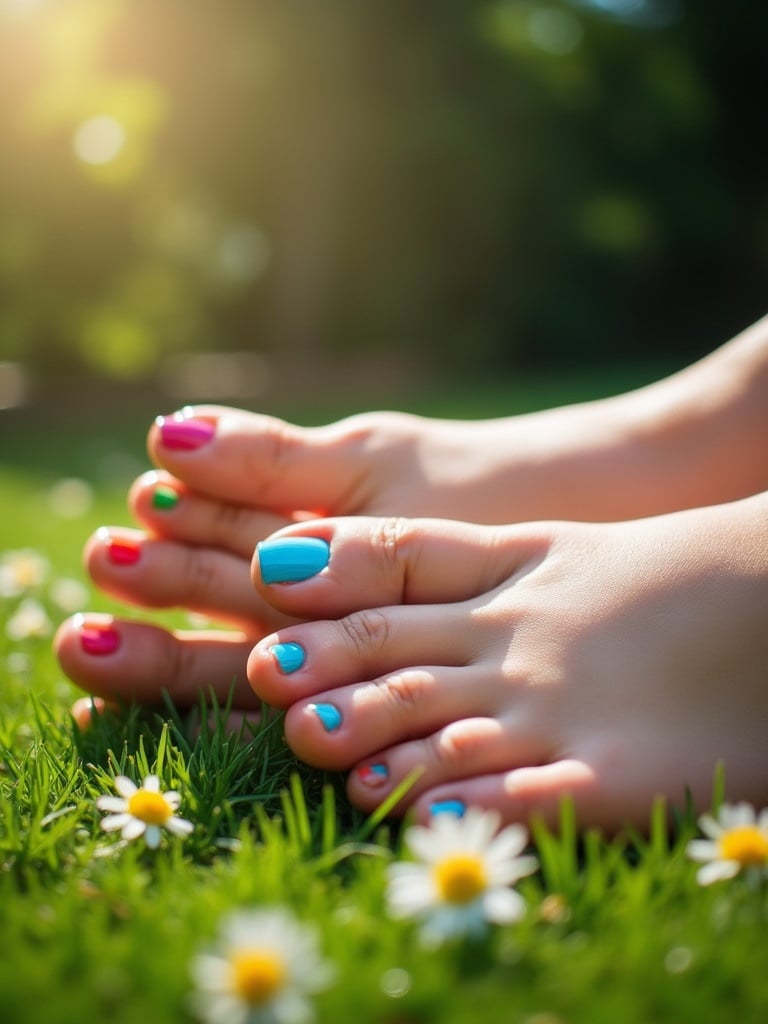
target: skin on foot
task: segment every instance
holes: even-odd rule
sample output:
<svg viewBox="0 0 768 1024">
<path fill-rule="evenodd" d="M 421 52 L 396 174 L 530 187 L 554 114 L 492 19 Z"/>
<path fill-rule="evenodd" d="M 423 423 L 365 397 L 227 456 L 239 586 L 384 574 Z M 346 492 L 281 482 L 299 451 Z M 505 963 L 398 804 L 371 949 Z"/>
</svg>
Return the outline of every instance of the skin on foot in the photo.
<svg viewBox="0 0 768 1024">
<path fill-rule="evenodd" d="M 248 676 L 259 698 L 286 709 L 286 738 L 298 757 L 319 767 L 349 771 L 348 792 L 353 803 L 370 811 L 413 771 L 421 773 L 398 810 L 413 807 L 419 819 L 428 818 L 432 805 L 448 800 L 497 808 L 507 822 L 540 814 L 554 823 L 563 794 L 573 795 L 580 822 L 615 829 L 629 822 L 643 828 L 658 794 L 680 806 L 688 788 L 699 807 L 708 806 L 716 765 L 723 761 L 729 797 L 761 801 L 768 797 L 765 723 L 768 719 L 768 629 L 768 495 L 727 505 L 610 525 L 555 522 L 509 527 L 486 527 L 438 520 L 332 519 L 288 527 L 262 545 L 254 559 L 254 582 L 264 598 L 285 614 L 314 621 L 298 622 L 259 641 L 248 660 Z"/>
</svg>

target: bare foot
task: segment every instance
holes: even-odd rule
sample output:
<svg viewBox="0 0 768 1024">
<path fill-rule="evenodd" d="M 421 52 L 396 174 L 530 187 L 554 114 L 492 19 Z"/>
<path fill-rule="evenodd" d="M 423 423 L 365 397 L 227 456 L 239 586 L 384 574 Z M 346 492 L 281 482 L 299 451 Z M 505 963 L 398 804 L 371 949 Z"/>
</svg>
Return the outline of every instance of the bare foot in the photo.
<svg viewBox="0 0 768 1024">
<path fill-rule="evenodd" d="M 446 801 L 497 808 L 505 821 L 525 819 L 535 812 L 555 821 L 561 796 L 572 793 L 580 821 L 615 829 L 629 822 L 645 827 L 653 800 L 659 794 L 680 805 L 688 788 L 699 808 L 708 806 L 716 764 L 722 760 L 730 799 L 768 799 L 765 723 L 768 719 L 768 493 L 730 504 L 610 525 L 547 522 L 524 526 L 486 527 L 439 520 L 332 519 L 288 527 L 261 545 L 254 560 L 254 581 L 264 597 L 289 616 L 323 619 L 293 624 L 258 642 L 249 659 L 248 675 L 258 696 L 285 709 L 287 741 L 300 758 L 322 768 L 349 770 L 348 792 L 353 803 L 370 811 L 415 770 L 421 773 L 399 810 L 413 806 L 421 820 Z"/>
</svg>

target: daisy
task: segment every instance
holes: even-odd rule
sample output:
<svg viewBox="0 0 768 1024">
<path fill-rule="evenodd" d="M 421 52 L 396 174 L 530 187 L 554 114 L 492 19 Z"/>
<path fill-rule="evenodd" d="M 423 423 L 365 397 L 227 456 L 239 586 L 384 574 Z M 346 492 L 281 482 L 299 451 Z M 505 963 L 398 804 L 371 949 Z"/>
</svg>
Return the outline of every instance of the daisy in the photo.
<svg viewBox="0 0 768 1024">
<path fill-rule="evenodd" d="M 699 826 L 708 838 L 691 841 L 687 847 L 687 853 L 692 859 L 704 863 L 697 873 L 697 880 L 702 886 L 733 877 L 743 869 L 753 873 L 768 875 L 768 809 L 764 809 L 757 816 L 753 807 L 747 803 L 740 803 L 735 805 L 723 804 L 716 819 L 707 813 L 699 818 Z"/>
<path fill-rule="evenodd" d="M 520 919 L 526 909 L 523 898 L 509 886 L 538 868 L 537 858 L 530 856 L 520 856 L 528 841 L 528 830 L 522 825 L 510 825 L 497 834 L 500 818 L 496 812 L 469 807 L 464 817 L 446 814 L 436 815 L 429 828 L 414 825 L 405 832 L 404 841 L 419 862 L 393 864 L 387 869 L 388 881 L 387 895 L 390 912 L 394 917 L 417 917 L 423 919 L 422 936 L 431 946 L 455 935 L 483 932 L 487 922 L 506 924 Z"/>
<path fill-rule="evenodd" d="M 98 798 L 95 805 L 100 809 L 110 812 L 101 822 L 101 828 L 106 831 L 121 830 L 123 840 L 135 839 L 143 835 L 148 847 L 155 848 L 160 844 L 162 826 L 175 835 L 184 836 L 190 834 L 194 827 L 191 822 L 174 814 L 182 799 L 176 791 L 161 792 L 157 775 L 148 775 L 139 789 L 127 776 L 120 775 L 115 778 L 115 787 L 120 797 L 105 795 Z"/>
<path fill-rule="evenodd" d="M 7 551 L 0 556 L 0 597 L 15 597 L 35 589 L 42 585 L 47 580 L 50 570 L 50 563 L 46 558 L 34 549 L 27 548 Z"/>
<path fill-rule="evenodd" d="M 307 996 L 328 986 L 332 977 L 332 966 L 321 958 L 314 932 L 298 921 L 286 910 L 276 908 L 235 912 L 223 920 L 216 949 L 197 955 L 191 963 L 191 974 L 196 987 L 193 997 L 193 1007 L 200 1018 L 208 1024 L 301 1024 L 312 1019 L 312 1006 Z"/>
<path fill-rule="evenodd" d="M 19 641 L 35 637 L 44 637 L 50 634 L 53 627 L 50 619 L 44 607 L 36 598 L 26 597 L 20 603 L 13 614 L 8 619 L 5 627 L 7 636 L 13 641 Z"/>
</svg>

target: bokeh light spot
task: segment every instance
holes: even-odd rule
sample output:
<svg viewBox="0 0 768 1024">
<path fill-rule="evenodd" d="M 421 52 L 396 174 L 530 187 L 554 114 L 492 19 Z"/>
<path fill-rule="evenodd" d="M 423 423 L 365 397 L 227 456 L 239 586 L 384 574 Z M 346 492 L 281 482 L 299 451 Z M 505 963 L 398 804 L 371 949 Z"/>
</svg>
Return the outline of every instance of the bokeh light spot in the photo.
<svg viewBox="0 0 768 1024">
<path fill-rule="evenodd" d="M 109 163 L 117 157 L 123 149 L 126 141 L 125 129 L 119 121 L 109 115 L 97 115 L 82 122 L 76 130 L 73 139 L 73 149 L 80 160 L 89 165 L 101 166 Z"/>
<path fill-rule="evenodd" d="M 579 19 L 571 13 L 552 7 L 542 7 L 532 11 L 528 19 L 528 31 L 531 41 L 541 50 L 552 55 L 563 56 L 574 52 L 582 42 L 583 30 Z"/>
</svg>

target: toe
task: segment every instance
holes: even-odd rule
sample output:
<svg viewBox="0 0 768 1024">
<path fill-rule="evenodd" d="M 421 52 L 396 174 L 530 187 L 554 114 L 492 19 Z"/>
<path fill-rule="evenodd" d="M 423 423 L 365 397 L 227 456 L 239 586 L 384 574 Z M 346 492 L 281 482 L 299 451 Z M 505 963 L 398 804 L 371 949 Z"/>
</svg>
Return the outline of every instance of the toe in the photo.
<svg viewBox="0 0 768 1024">
<path fill-rule="evenodd" d="M 459 792 L 474 778 L 502 770 L 540 764 L 549 759 L 552 753 L 551 739 L 539 733 L 528 719 L 523 709 L 509 710 L 503 718 L 479 717 L 458 719 L 422 738 L 387 748 L 382 745 L 377 752 L 356 764 L 348 779 L 348 790 L 352 802 L 370 812 L 392 792 L 409 780 L 409 786 L 396 809 L 401 812 L 420 800 L 422 795 L 444 785 L 454 785 Z"/>
<path fill-rule="evenodd" d="M 271 604 L 289 614 L 313 618 L 321 607 L 326 617 L 340 617 L 356 610 L 401 604 L 425 604 L 467 601 L 513 580 L 548 543 L 545 527 L 523 531 L 515 527 L 483 526 L 446 520 L 355 517 L 340 519 L 322 519 L 285 528 L 258 545 L 252 568 L 253 583 Z"/>
<path fill-rule="evenodd" d="M 87 613 L 69 618 L 59 628 L 54 643 L 56 653 L 63 670 L 71 680 L 84 689 L 107 700 L 159 703 L 165 692 L 177 706 L 184 707 L 198 703 L 200 696 L 214 694 L 218 702 L 225 702 L 232 694 L 234 706 L 247 710 L 257 708 L 259 703 L 246 681 L 245 666 L 250 643 L 242 633 L 169 631 L 156 626 L 119 619 L 109 615 Z"/>
<path fill-rule="evenodd" d="M 145 473 L 134 482 L 129 494 L 129 505 L 137 521 L 149 532 L 157 536 L 189 544 L 202 545 L 232 553 L 249 562 L 257 542 L 287 524 L 286 517 L 233 502 L 226 502 L 197 493 L 167 472 L 161 470 Z"/>
<path fill-rule="evenodd" d="M 286 623 L 286 617 L 277 613 L 256 594 L 250 584 L 247 562 L 235 555 L 220 550 L 153 538 L 140 531 L 117 527 L 103 527 L 86 543 L 85 560 L 88 571 L 95 583 L 108 594 L 130 603 L 155 608 L 183 607 L 242 627 L 250 632 L 262 632 Z"/>
</svg>

